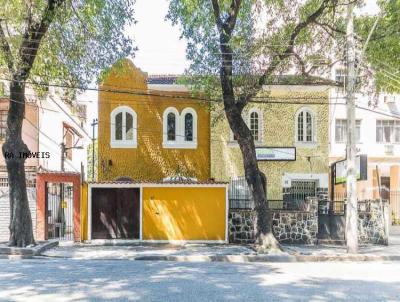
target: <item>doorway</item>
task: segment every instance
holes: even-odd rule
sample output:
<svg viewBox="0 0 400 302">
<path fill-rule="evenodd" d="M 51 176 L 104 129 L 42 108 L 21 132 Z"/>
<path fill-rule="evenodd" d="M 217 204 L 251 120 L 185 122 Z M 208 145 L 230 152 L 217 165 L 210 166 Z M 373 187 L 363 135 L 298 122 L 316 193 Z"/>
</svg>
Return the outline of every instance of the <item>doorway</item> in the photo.
<svg viewBox="0 0 400 302">
<path fill-rule="evenodd" d="M 92 188 L 92 239 L 139 239 L 140 225 L 140 192 L 139 188 Z"/>
</svg>

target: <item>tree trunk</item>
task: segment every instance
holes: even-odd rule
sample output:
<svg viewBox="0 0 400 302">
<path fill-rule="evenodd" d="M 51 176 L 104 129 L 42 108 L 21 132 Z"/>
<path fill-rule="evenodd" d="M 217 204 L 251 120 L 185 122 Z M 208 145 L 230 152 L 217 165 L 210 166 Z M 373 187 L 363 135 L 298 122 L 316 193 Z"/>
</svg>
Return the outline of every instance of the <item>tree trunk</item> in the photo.
<svg viewBox="0 0 400 302">
<path fill-rule="evenodd" d="M 21 152 L 27 152 L 29 151 L 22 139 L 22 126 L 25 109 L 25 84 L 21 82 L 18 78 L 14 76 L 10 89 L 10 101 L 7 122 L 7 136 L 6 141 L 3 146 L 3 154 L 5 158 L 7 167 L 9 183 L 10 213 L 10 233 L 9 246 L 24 247 L 35 243 L 33 235 L 32 220 L 28 200 L 26 188 L 25 168 L 24 167 L 25 158 L 20 156 Z"/>
<path fill-rule="evenodd" d="M 272 215 L 267 206 L 266 193 L 266 176 L 259 170 L 256 157 L 254 141 L 250 131 L 244 121 L 239 110 L 232 108 L 231 110 L 227 109 L 227 104 L 225 104 L 225 112 L 230 126 L 238 141 L 242 155 L 244 166 L 246 180 L 255 203 L 256 221 L 255 228 L 256 234 L 256 243 L 258 252 L 264 253 L 265 252 L 281 250 L 280 245 L 272 233 Z"/>
</svg>

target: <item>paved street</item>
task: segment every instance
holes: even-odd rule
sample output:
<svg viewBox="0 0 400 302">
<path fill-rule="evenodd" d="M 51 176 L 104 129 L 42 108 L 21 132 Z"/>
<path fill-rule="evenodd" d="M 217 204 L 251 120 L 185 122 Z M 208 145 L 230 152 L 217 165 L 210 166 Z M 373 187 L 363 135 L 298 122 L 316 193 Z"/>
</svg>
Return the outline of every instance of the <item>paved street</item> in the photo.
<svg viewBox="0 0 400 302">
<path fill-rule="evenodd" d="M 131 301 L 287 301 L 400 301 L 400 262 L 374 262 L 352 263 L 346 262 L 265 264 L 199 263 L 157 262 L 118 260 L 35 259 L 22 261 L 0 260 L 0 301 Z"/>
</svg>

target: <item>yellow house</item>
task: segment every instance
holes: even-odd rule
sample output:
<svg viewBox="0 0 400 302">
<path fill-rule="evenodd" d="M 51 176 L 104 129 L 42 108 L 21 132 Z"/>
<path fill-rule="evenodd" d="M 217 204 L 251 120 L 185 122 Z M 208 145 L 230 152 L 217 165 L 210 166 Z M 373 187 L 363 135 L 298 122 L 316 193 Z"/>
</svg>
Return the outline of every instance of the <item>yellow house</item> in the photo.
<svg viewBox="0 0 400 302">
<path fill-rule="evenodd" d="M 98 181 L 125 179 L 148 181 L 158 181 L 179 175 L 201 181 L 207 180 L 210 176 L 210 114 L 208 108 L 208 104 L 193 98 L 184 86 L 175 84 L 174 78 L 168 77 L 150 77 L 139 69 L 130 60 L 126 59 L 114 65 L 104 79 L 100 87 L 98 106 L 99 113 L 98 122 Z"/>
<path fill-rule="evenodd" d="M 328 157 L 329 135 L 329 116 L 328 87 L 326 82 L 313 81 L 292 77 L 283 82 L 268 86 L 244 109 L 243 116 L 254 137 L 259 168 L 264 172 L 267 178 L 267 198 L 271 207 L 283 208 L 284 201 L 301 201 L 307 196 L 315 196 L 321 193 L 327 194 L 329 186 L 329 164 Z M 247 186 L 245 181 L 242 155 L 238 145 L 233 136 L 226 119 L 218 119 L 221 110 L 213 110 L 212 119 L 216 119 L 211 132 L 211 176 L 216 179 L 231 182 L 230 199 L 239 203 L 230 205 L 232 207 L 243 207 L 239 204 L 244 194 L 242 188 Z"/>
<path fill-rule="evenodd" d="M 126 59 L 114 65 L 106 75 L 99 88 L 98 111 L 98 182 L 83 185 L 81 210 L 82 240 L 127 239 L 163 242 L 178 241 L 227 242 L 227 217 L 228 213 L 227 200 L 227 183 L 210 181 L 210 114 L 208 104 L 192 97 L 186 88 L 175 83 L 176 78 L 169 76 L 149 76 L 134 66 L 130 60 Z"/>
</svg>

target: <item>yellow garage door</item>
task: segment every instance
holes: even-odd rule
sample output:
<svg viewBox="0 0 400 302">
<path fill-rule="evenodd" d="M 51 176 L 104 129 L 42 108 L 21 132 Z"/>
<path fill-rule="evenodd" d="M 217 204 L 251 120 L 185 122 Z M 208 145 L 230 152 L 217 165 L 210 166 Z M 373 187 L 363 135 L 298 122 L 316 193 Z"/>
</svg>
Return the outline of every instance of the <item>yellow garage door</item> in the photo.
<svg viewBox="0 0 400 302">
<path fill-rule="evenodd" d="M 226 187 L 208 187 L 143 187 L 143 219 L 142 223 L 143 235 L 143 240 L 205 240 L 225 240 L 226 224 Z"/>
</svg>

